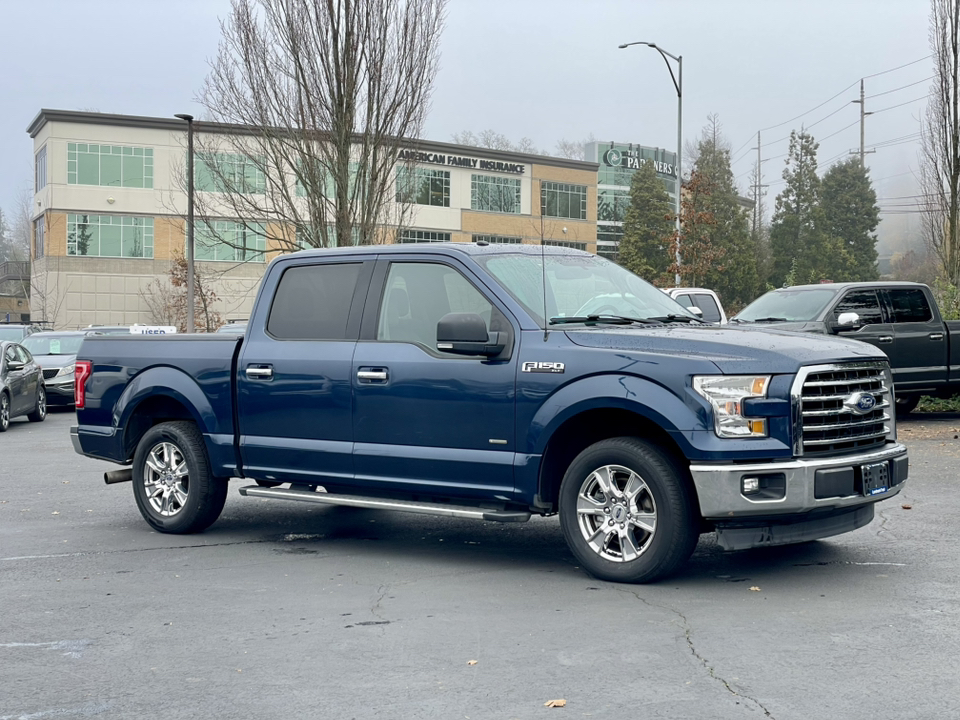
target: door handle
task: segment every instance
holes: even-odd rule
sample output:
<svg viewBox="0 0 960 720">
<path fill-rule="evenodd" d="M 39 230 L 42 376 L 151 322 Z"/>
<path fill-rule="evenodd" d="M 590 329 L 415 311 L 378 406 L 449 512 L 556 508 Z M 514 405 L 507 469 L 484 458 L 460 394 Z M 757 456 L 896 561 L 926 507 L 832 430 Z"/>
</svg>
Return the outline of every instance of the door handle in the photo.
<svg viewBox="0 0 960 720">
<path fill-rule="evenodd" d="M 388 378 L 388 373 L 386 369 L 364 369 L 358 371 L 357 375 L 358 381 L 369 383 L 381 382 L 386 382 Z"/>
<path fill-rule="evenodd" d="M 273 377 L 273 368 L 269 366 L 264 366 L 258 367 L 254 366 L 250 366 L 246 368 L 245 372 L 248 378 L 253 379 L 268 379 Z"/>
<path fill-rule="evenodd" d="M 893 337 L 891 336 L 879 336 L 878 339 L 878 343 L 886 344 L 888 343 L 892 343 L 893 341 Z"/>
<path fill-rule="evenodd" d="M 943 333 L 930 333 L 929 338 L 933 341 L 939 341 L 943 339 L 944 335 Z"/>
</svg>

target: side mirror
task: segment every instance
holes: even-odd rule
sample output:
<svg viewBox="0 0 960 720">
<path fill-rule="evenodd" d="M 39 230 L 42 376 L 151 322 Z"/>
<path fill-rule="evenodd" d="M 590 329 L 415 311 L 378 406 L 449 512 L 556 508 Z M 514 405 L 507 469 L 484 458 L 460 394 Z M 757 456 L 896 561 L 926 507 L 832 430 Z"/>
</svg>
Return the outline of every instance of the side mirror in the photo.
<svg viewBox="0 0 960 720">
<path fill-rule="evenodd" d="M 687 310 L 699 318 L 702 318 L 704 312 L 698 307 L 692 306 L 687 308 Z"/>
<path fill-rule="evenodd" d="M 505 347 L 505 334 L 500 332 L 488 333 L 486 324 L 480 315 L 473 313 L 449 313 L 440 319 L 437 326 L 437 347 L 439 351 L 463 355 L 492 357 L 501 353 Z"/>
<path fill-rule="evenodd" d="M 857 312 L 842 312 L 837 318 L 837 320 L 834 326 L 834 330 L 838 332 L 844 330 L 849 330 L 858 329 L 860 326 L 860 318 Z"/>
<path fill-rule="evenodd" d="M 7 364 L 7 368 L 10 372 L 22 370 L 25 366 L 25 364 L 18 361 L 10 360 Z"/>
</svg>

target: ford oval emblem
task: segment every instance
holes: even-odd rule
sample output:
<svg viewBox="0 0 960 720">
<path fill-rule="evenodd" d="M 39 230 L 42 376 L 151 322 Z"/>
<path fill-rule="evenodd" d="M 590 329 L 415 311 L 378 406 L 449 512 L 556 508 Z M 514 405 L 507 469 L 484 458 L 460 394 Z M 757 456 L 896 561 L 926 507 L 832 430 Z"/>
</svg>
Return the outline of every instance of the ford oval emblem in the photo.
<svg viewBox="0 0 960 720">
<path fill-rule="evenodd" d="M 859 415 L 864 415 L 870 412 L 876 407 L 877 401 L 874 395 L 867 393 L 857 392 L 845 399 L 843 403 L 844 409 Z"/>
</svg>

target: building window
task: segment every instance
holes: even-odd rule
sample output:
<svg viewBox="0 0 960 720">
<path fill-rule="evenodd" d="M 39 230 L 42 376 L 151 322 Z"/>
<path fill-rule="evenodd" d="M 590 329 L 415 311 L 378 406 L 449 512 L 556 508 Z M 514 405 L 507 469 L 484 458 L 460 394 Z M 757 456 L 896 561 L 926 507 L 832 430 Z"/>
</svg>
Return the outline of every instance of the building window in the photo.
<svg viewBox="0 0 960 720">
<path fill-rule="evenodd" d="M 483 242 L 494 244 L 522 244 L 522 238 L 520 237 L 493 235 L 475 234 L 472 237 L 472 243 Z"/>
<path fill-rule="evenodd" d="M 579 250 L 586 251 L 588 245 L 584 242 L 556 240 L 545 240 L 543 245 L 549 246 L 570 248 Z"/>
<path fill-rule="evenodd" d="M 35 192 L 39 192 L 47 183 L 46 148 L 44 145 L 35 155 Z"/>
<path fill-rule="evenodd" d="M 130 258 L 154 258 L 154 218 L 103 215 L 67 214 L 67 254 L 73 256 L 117 257 Z"/>
<path fill-rule="evenodd" d="M 555 217 L 584 220 L 586 219 L 587 193 L 587 186 L 552 182 L 541 182 L 541 206 L 543 214 L 548 217 Z"/>
<path fill-rule="evenodd" d="M 266 231 L 263 223 L 246 223 L 222 220 L 197 223 L 195 234 L 195 259 L 205 261 L 256 262 L 264 262 L 266 247 Z"/>
<path fill-rule="evenodd" d="M 108 186 L 135 188 L 153 188 L 153 152 L 152 148 L 117 146 L 83 143 L 68 143 L 68 184 Z"/>
<path fill-rule="evenodd" d="M 195 182 L 197 190 L 209 192 L 234 192 L 248 194 L 265 194 L 265 178 L 262 168 L 262 163 L 243 155 L 220 153 L 197 153 L 195 159 Z"/>
<path fill-rule="evenodd" d="M 521 210 L 521 182 L 519 178 L 478 175 L 474 174 L 471 180 L 471 209 L 485 211 L 519 214 Z"/>
<path fill-rule="evenodd" d="M 401 203 L 407 202 L 422 205 L 442 207 L 450 207 L 450 172 L 445 170 L 436 170 L 427 168 L 398 166 L 396 170 L 396 202 Z"/>
<path fill-rule="evenodd" d="M 44 257 L 45 251 L 44 245 L 45 237 L 45 218 L 42 216 L 34 222 L 34 236 L 35 240 L 34 245 L 34 257 L 39 258 Z"/>
<path fill-rule="evenodd" d="M 407 243 L 436 242 L 451 242 L 451 233 L 425 230 L 406 229 L 402 229 L 399 234 L 397 242 L 402 244 Z"/>
</svg>

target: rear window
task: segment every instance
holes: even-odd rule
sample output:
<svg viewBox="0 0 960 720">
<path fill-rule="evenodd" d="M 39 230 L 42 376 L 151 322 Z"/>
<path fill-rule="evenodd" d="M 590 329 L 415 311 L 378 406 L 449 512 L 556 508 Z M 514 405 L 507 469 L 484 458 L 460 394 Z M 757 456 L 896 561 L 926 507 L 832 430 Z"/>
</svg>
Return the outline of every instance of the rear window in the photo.
<svg viewBox="0 0 960 720">
<path fill-rule="evenodd" d="M 929 322 L 932 318 L 932 313 L 923 291 L 918 289 L 893 289 L 888 291 L 894 316 L 894 322 L 898 323 L 919 322 Z"/>
<path fill-rule="evenodd" d="M 292 340 L 348 340 L 346 332 L 349 314 L 361 267 L 361 263 L 334 263 L 294 267 L 285 271 L 280 281 L 267 323 L 267 332 L 277 339 Z"/>
</svg>

